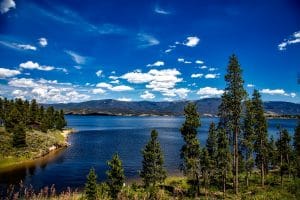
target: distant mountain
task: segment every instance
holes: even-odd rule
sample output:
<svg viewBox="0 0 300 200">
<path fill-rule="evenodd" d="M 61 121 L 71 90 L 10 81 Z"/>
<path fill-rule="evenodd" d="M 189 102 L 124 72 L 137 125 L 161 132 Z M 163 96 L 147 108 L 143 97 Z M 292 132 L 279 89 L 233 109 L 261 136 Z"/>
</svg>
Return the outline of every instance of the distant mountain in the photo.
<svg viewBox="0 0 300 200">
<path fill-rule="evenodd" d="M 169 115 L 178 116 L 183 115 L 184 106 L 190 101 L 157 102 L 145 101 L 128 102 L 109 99 L 103 100 L 95 100 L 78 103 L 54 104 L 50 104 L 57 109 L 62 109 L 68 114 L 95 115 L 133 115 L 137 116 L 144 115 Z M 274 115 L 300 115 L 300 104 L 288 102 L 273 101 L 264 102 L 265 114 Z M 218 106 L 220 105 L 221 99 L 219 98 L 208 98 L 194 101 L 197 104 L 198 110 L 202 115 L 211 116 L 216 116 L 218 112 Z"/>
</svg>

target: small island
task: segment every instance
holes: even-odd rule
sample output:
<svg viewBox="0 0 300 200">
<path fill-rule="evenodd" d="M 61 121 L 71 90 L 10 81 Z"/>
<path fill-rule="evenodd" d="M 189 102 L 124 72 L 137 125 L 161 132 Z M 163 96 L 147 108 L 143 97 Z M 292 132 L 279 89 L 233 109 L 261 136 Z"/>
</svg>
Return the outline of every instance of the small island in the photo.
<svg viewBox="0 0 300 200">
<path fill-rule="evenodd" d="M 67 137 L 69 133 L 74 131 L 71 129 L 65 129 L 66 123 L 63 110 L 58 111 L 51 106 L 46 108 L 37 104 L 36 100 L 29 101 L 20 99 L 11 100 L 0 98 L 0 170 L 42 157 L 55 150 L 66 147 L 68 146 Z"/>
</svg>

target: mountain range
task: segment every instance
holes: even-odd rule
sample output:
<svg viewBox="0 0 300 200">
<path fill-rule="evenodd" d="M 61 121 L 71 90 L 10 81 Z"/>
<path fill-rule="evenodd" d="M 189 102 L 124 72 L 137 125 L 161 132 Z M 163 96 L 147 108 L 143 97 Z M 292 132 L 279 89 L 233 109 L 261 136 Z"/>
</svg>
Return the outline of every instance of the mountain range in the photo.
<svg viewBox="0 0 300 200">
<path fill-rule="evenodd" d="M 162 102 L 142 101 L 122 101 L 110 99 L 106 99 L 102 100 L 93 100 L 84 102 L 76 103 L 69 103 L 51 104 L 55 109 L 63 109 L 66 114 L 89 115 L 123 115 L 136 116 L 159 115 L 178 116 L 183 115 L 184 106 L 191 101 L 172 101 L 170 102 L 166 101 Z M 268 101 L 264 103 L 265 113 L 270 116 L 287 115 L 300 115 L 300 104 L 290 102 L 274 101 Z M 218 112 L 218 107 L 221 102 L 221 98 L 207 98 L 205 99 L 195 100 L 199 113 L 203 116 L 216 116 Z M 50 105 L 48 104 L 46 107 Z"/>
</svg>

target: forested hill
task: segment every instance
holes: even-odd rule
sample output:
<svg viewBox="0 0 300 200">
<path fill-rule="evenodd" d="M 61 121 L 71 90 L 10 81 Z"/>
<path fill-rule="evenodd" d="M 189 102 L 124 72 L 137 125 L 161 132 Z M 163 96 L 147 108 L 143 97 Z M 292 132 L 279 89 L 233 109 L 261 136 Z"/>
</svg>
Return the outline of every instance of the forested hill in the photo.
<svg viewBox="0 0 300 200">
<path fill-rule="evenodd" d="M 57 109 L 63 109 L 66 114 L 76 114 L 91 115 L 95 114 L 100 115 L 174 115 L 176 116 L 183 115 L 184 106 L 186 105 L 188 101 L 159 102 L 143 101 L 133 101 L 129 102 L 121 101 L 110 99 L 104 100 L 95 100 L 78 103 L 56 104 L 51 104 Z M 264 103 L 265 113 L 272 115 L 300 115 L 300 104 L 293 103 L 289 102 L 269 101 Z M 219 98 L 206 98 L 208 99 L 195 100 L 198 110 L 202 115 L 213 116 L 217 115 L 218 109 L 221 99 Z"/>
</svg>

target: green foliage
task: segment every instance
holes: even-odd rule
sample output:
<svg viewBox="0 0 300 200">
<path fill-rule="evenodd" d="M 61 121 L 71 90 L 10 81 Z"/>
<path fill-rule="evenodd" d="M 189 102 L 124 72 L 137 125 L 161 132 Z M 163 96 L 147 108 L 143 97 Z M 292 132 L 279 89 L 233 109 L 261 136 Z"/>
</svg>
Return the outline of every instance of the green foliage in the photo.
<svg viewBox="0 0 300 200">
<path fill-rule="evenodd" d="M 91 168 L 89 174 L 87 176 L 87 181 L 85 187 L 85 191 L 86 199 L 89 200 L 93 200 L 97 199 L 97 176 L 95 172 L 94 168 Z"/>
<path fill-rule="evenodd" d="M 266 119 L 264 115 L 263 103 L 261 99 L 261 95 L 259 94 L 258 90 L 254 90 L 252 97 L 252 101 L 254 113 L 254 117 L 255 121 L 254 123 L 255 141 L 254 150 L 256 154 L 256 164 L 259 169 L 260 169 L 261 177 L 261 185 L 264 186 L 264 179 L 266 167 L 268 164 L 267 160 L 268 156 L 268 140 L 267 123 Z"/>
<path fill-rule="evenodd" d="M 298 119 L 298 124 L 296 128 L 295 127 L 294 140 L 293 147 L 294 145 L 295 164 L 296 172 L 298 177 L 300 177 L 300 119 Z"/>
<path fill-rule="evenodd" d="M 240 123 L 241 119 L 242 109 L 242 101 L 246 96 L 246 92 L 243 86 L 242 69 L 241 71 L 240 65 L 236 56 L 232 55 L 229 59 L 229 63 L 227 69 L 227 74 L 225 75 L 226 87 L 222 96 L 221 103 L 219 110 L 219 116 L 220 118 L 219 127 L 225 130 L 229 138 L 232 137 L 233 151 L 233 159 L 234 181 L 234 189 L 237 194 L 238 192 L 238 185 L 239 153 L 238 142 L 241 127 Z"/>
<path fill-rule="evenodd" d="M 184 144 L 181 149 L 181 157 L 183 160 L 182 169 L 185 175 L 186 175 L 191 179 L 190 183 L 193 187 L 192 189 L 195 194 L 199 192 L 200 182 L 199 178 L 200 174 L 199 175 L 200 169 L 200 154 L 201 154 L 199 141 L 197 138 L 197 129 L 200 125 L 199 113 L 197 111 L 196 105 L 192 103 L 190 103 L 184 108 L 185 121 L 182 126 L 180 130 L 184 140 Z"/>
<path fill-rule="evenodd" d="M 13 130 L 13 146 L 18 148 L 23 147 L 27 146 L 26 145 L 26 134 L 24 126 L 21 122 L 20 124 L 15 124 Z"/>
<path fill-rule="evenodd" d="M 112 158 L 112 160 L 108 161 L 109 170 L 106 173 L 108 177 L 107 183 L 109 188 L 109 192 L 110 196 L 114 199 L 118 196 L 118 194 L 121 190 L 124 184 L 125 179 L 124 170 L 122 164 L 122 162 L 119 157 L 118 154 L 114 154 Z"/>
<path fill-rule="evenodd" d="M 157 138 L 158 137 L 158 133 L 156 130 L 152 130 L 151 134 L 151 138 L 150 140 L 145 147 L 142 152 L 143 155 L 142 168 L 140 175 L 143 180 L 145 187 L 153 186 L 154 187 L 158 184 L 156 183 L 161 183 L 165 180 L 166 176 L 166 171 L 163 166 L 164 161 L 163 156 L 162 150 L 161 149 L 160 144 Z"/>
</svg>

